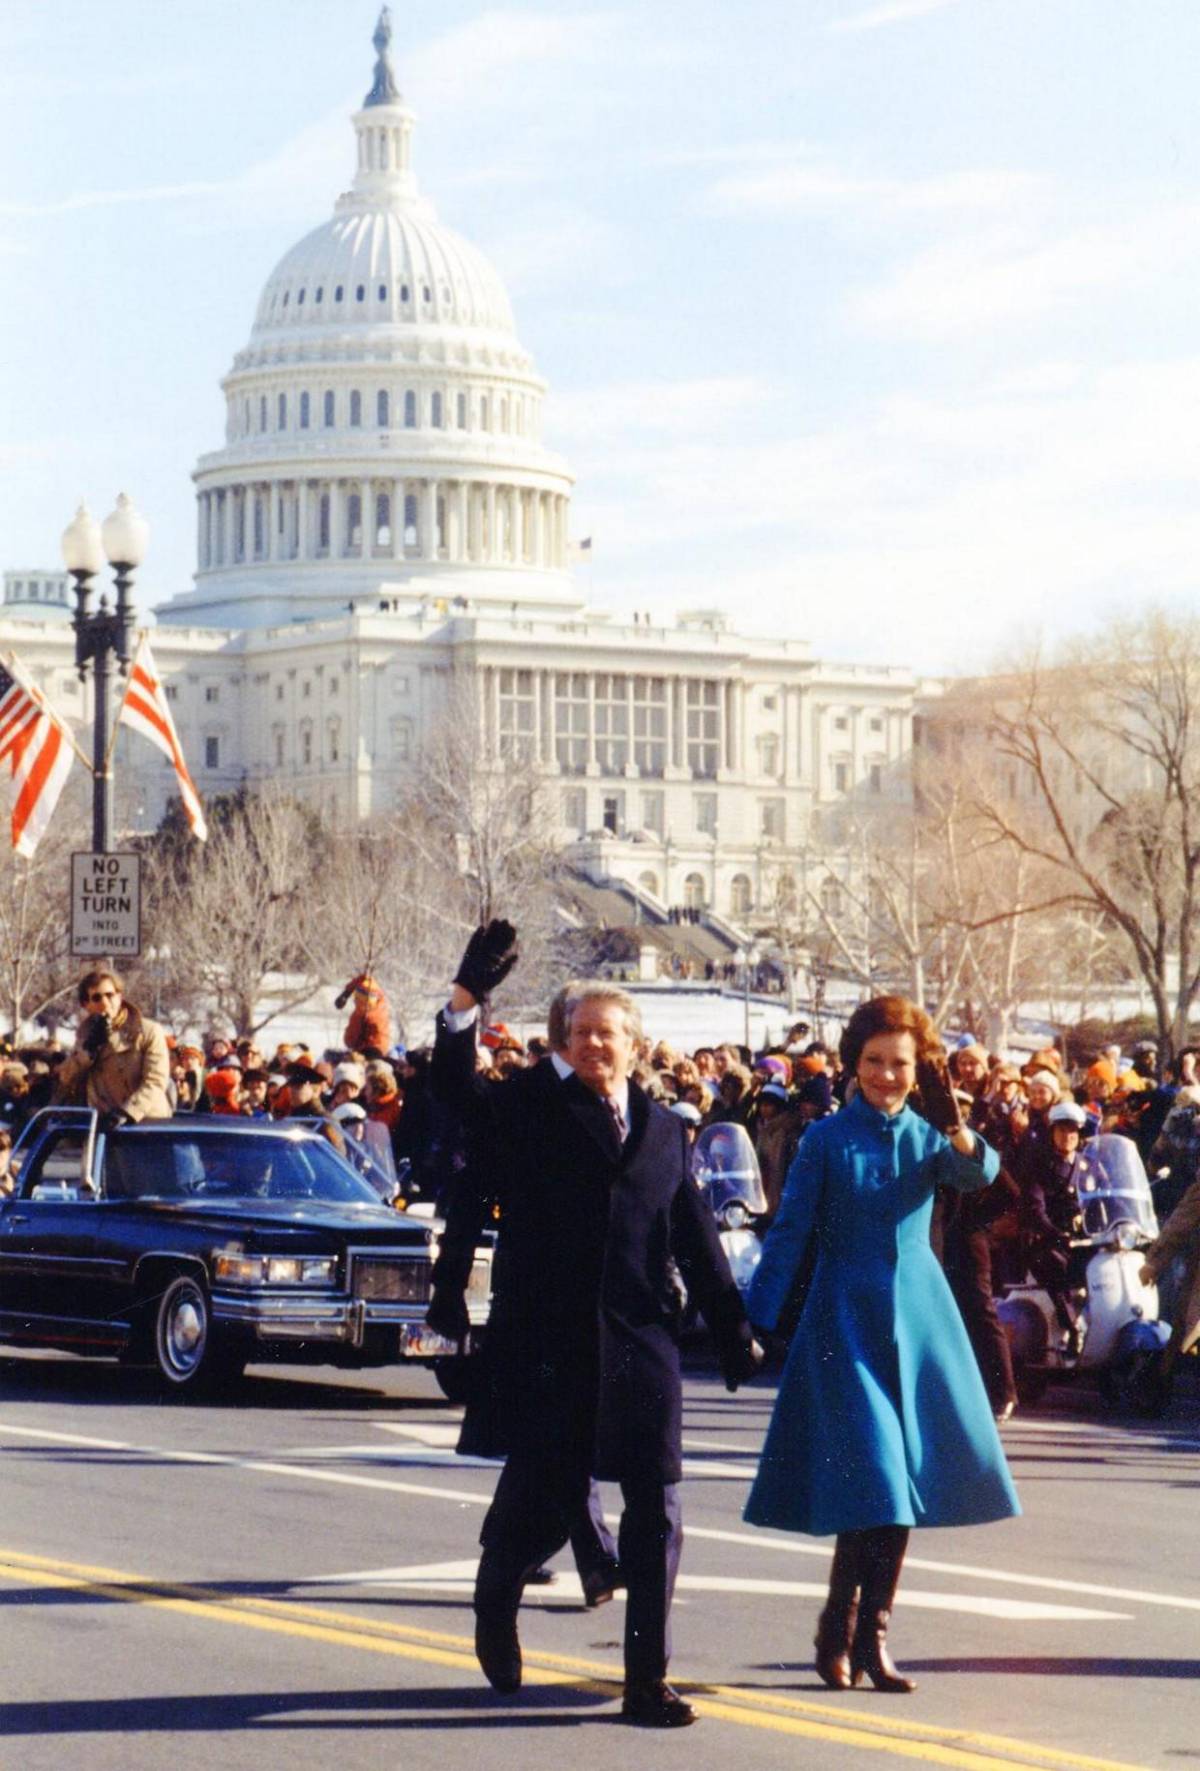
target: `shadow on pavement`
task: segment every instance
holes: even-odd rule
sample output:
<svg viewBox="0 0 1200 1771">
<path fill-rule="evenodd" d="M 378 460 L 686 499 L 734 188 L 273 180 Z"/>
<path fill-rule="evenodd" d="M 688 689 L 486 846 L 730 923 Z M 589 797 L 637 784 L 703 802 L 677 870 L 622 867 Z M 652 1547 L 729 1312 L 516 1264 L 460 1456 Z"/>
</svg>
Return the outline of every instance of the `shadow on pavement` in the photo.
<svg viewBox="0 0 1200 1771">
<path fill-rule="evenodd" d="M 902 1671 L 914 1674 L 981 1674 L 1188 1680 L 1200 1678 L 1200 1660 L 1121 1657 L 948 1657 L 919 1659 L 904 1656 Z M 809 1663 L 774 1663 L 755 1667 L 754 1671 L 813 1674 L 803 1685 L 780 1687 L 786 1689 L 826 1690 Z M 769 1690 L 775 1688 L 763 1681 L 728 1681 L 732 1689 L 737 1685 L 756 1690 Z M 870 1686 L 864 1685 L 858 1688 L 861 1694 L 870 1695 Z"/>
<path fill-rule="evenodd" d="M 436 1389 L 422 1381 L 421 1395 L 405 1395 L 356 1383 L 330 1370 L 323 1376 L 276 1375 L 268 1366 L 251 1366 L 245 1376 L 214 1397 L 176 1397 L 163 1392 L 152 1372 L 104 1361 L 0 1357 L 0 1404 L 69 1402 L 74 1406 L 107 1407 L 153 1403 L 168 1407 L 188 1406 L 206 1411 L 218 1409 L 341 1410 L 354 1414 L 378 1410 L 454 1409 Z M 395 1366 L 386 1373 L 393 1380 L 404 1374 Z"/>
<path fill-rule="evenodd" d="M 559 1726 L 587 1721 L 618 1721 L 618 1715 L 563 1715 L 563 1710 L 591 1710 L 614 1703 L 614 1695 L 571 1687 L 534 1685 L 511 1698 L 501 1698 L 487 1688 L 387 1688 L 162 1696 L 0 1703 L 0 1737 L 100 1734 L 196 1733 L 262 1729 L 312 1730 L 404 1729 Z"/>
</svg>

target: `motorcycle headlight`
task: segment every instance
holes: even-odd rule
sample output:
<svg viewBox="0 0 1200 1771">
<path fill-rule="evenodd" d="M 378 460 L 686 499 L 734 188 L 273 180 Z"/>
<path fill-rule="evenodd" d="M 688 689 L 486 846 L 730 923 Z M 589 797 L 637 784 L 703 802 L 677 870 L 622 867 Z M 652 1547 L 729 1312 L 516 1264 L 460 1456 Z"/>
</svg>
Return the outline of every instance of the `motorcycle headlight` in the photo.
<svg viewBox="0 0 1200 1771">
<path fill-rule="evenodd" d="M 255 1256 L 223 1254 L 216 1256 L 213 1264 L 214 1278 L 226 1283 L 240 1285 L 330 1286 L 336 1277 L 336 1258 L 331 1256 Z"/>
<path fill-rule="evenodd" d="M 723 1209 L 722 1216 L 725 1227 L 732 1229 L 742 1229 L 748 1221 L 749 1214 L 745 1205 L 739 1201 L 734 1201 L 727 1204 Z"/>
<path fill-rule="evenodd" d="M 1128 1251 L 1138 1248 L 1143 1242 L 1143 1233 L 1135 1223 L 1128 1221 L 1121 1221 L 1114 1228 L 1114 1239 L 1116 1244 L 1120 1249 Z"/>
</svg>

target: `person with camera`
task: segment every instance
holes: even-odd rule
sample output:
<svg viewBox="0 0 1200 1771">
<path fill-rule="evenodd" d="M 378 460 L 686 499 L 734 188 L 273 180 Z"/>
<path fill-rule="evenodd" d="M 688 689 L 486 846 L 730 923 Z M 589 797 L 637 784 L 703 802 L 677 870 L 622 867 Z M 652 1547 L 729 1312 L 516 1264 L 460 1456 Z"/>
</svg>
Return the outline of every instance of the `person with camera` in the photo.
<svg viewBox="0 0 1200 1771">
<path fill-rule="evenodd" d="M 631 1076 L 641 1027 L 635 1001 L 617 985 L 579 983 L 563 1005 L 565 1077 L 547 1062 L 518 1072 L 499 1088 L 477 1078 L 475 1055 L 479 1005 L 516 964 L 515 929 L 495 920 L 472 935 L 438 1025 L 433 1086 L 466 1125 L 477 1186 L 453 1192 L 427 1322 L 438 1332 L 462 1339 L 467 1327 L 463 1295 L 474 1247 L 494 1199 L 499 1207 L 495 1292 L 476 1388 L 468 1400 L 459 1451 L 506 1458 L 484 1526 L 474 1600 L 477 1659 L 493 1688 L 511 1694 L 523 1679 L 516 1615 L 532 1573 L 564 1545 L 587 1502 L 592 1477 L 620 1482 L 624 1505 L 617 1543 L 626 1587 L 624 1720 L 643 1727 L 675 1728 L 695 1721 L 695 1710 L 666 1682 L 671 1601 L 682 1540 L 680 1505 L 682 1393 L 671 1260 L 676 1260 L 713 1333 L 728 1387 L 734 1389 L 761 1361 L 707 1206 L 693 1181 L 683 1123 L 647 1096 Z"/>
<path fill-rule="evenodd" d="M 91 1107 L 101 1113 L 108 1125 L 171 1117 L 169 1053 L 163 1029 L 122 996 L 122 981 L 110 970 L 95 969 L 80 978 L 77 995 L 83 1015 L 74 1052 L 60 1065 L 54 1101 Z"/>
</svg>

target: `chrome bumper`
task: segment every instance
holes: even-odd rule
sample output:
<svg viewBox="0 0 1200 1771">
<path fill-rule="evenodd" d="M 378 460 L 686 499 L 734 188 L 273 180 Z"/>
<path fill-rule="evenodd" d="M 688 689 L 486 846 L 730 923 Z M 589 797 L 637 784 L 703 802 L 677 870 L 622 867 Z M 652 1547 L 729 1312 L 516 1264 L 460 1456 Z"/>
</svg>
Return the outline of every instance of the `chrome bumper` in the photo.
<svg viewBox="0 0 1200 1771">
<path fill-rule="evenodd" d="M 458 1343 L 432 1332 L 424 1322 L 425 1305 L 360 1299 L 295 1296 L 238 1295 L 227 1292 L 212 1293 L 213 1321 L 248 1329 L 261 1341 L 325 1341 L 361 1349 L 369 1330 L 397 1330 L 399 1357 L 420 1358 L 449 1356 L 459 1352 Z M 486 1321 L 486 1308 L 469 1312 L 474 1326 Z"/>
</svg>

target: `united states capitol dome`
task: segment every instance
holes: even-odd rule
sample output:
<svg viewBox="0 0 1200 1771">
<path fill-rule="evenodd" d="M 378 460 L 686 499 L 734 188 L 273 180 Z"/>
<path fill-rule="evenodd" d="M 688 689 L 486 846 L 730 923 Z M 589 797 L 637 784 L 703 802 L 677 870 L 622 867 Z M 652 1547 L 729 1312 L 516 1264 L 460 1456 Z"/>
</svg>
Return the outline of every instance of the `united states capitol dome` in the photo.
<svg viewBox="0 0 1200 1771">
<path fill-rule="evenodd" d="M 390 58 L 391 20 L 386 6 L 375 29 L 374 83 L 352 120 L 357 162 L 351 188 L 336 199 L 333 216 L 289 249 L 266 280 L 248 340 L 224 380 L 225 443 L 197 463 L 198 555 L 195 587 L 159 609 L 160 619 L 259 625 L 335 613 L 363 602 L 454 598 L 457 607 L 490 603 L 557 608 L 578 603 L 567 562 L 571 468 L 541 441 L 545 383 L 519 340 L 504 283 L 481 251 L 441 222 L 418 186 L 412 163 L 413 114 L 400 94 Z"/>
</svg>

